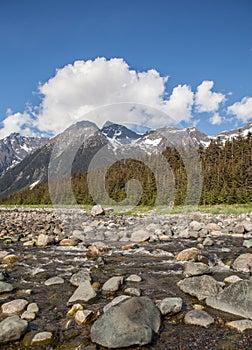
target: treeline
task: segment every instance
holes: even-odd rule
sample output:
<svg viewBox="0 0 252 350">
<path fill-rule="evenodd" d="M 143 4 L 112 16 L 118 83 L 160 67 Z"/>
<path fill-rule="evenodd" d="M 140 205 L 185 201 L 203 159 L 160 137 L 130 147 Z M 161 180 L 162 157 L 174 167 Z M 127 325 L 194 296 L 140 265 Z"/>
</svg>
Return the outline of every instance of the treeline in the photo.
<svg viewBox="0 0 252 350">
<path fill-rule="evenodd" d="M 97 170 L 90 174 L 96 195 L 96 199 L 104 200 L 104 187 L 107 197 L 119 202 L 124 201 L 129 204 L 140 196 L 139 205 L 153 206 L 158 199 L 158 204 L 165 205 L 172 201 L 177 205 L 183 205 L 188 200 L 189 172 L 197 166 L 190 158 L 191 148 L 180 150 L 168 147 L 163 153 L 166 163 L 154 153 L 141 161 L 131 159 L 118 161 L 109 168 L 103 181 L 104 168 Z M 245 138 L 240 136 L 222 144 L 220 139 L 212 140 L 207 148 L 199 147 L 198 153 L 202 171 L 200 178 L 203 182 L 194 184 L 195 189 L 191 188 L 191 196 L 200 189 L 199 204 L 207 205 L 220 204 L 251 203 L 252 199 L 252 136 L 250 132 Z M 39 205 L 52 204 L 47 184 L 42 184 L 32 189 L 27 189 L 4 198 L 0 199 L 0 204 L 32 205 Z M 94 204 L 94 200 L 89 192 L 90 187 L 86 173 L 77 173 L 72 176 L 71 185 L 75 200 L 80 204 Z M 127 182 L 133 179 L 141 184 L 141 190 L 137 183 L 133 183 L 132 190 L 127 192 Z M 69 193 L 64 194 L 64 180 L 58 188 L 61 196 L 68 197 Z M 61 204 L 71 204 L 71 195 L 69 198 L 61 199 Z M 168 181 L 167 178 L 167 163 L 170 168 Z M 187 168 L 189 162 L 191 170 Z M 184 159 L 188 160 L 186 165 Z M 151 163 L 151 167 L 146 166 Z"/>
</svg>

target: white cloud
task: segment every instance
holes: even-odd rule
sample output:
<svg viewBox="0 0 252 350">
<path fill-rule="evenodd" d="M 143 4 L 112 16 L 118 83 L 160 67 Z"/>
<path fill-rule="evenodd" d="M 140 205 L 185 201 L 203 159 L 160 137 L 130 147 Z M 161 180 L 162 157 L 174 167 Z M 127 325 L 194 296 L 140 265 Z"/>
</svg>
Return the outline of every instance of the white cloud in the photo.
<svg viewBox="0 0 252 350">
<path fill-rule="evenodd" d="M 161 77 L 159 73 L 153 69 L 143 72 L 139 72 L 130 69 L 126 62 L 122 59 L 112 59 L 98 58 L 93 61 L 77 61 L 62 68 L 57 71 L 55 76 L 39 88 L 43 98 L 41 106 L 41 110 L 37 120 L 37 127 L 41 130 L 54 133 L 58 133 L 73 123 L 77 121 L 87 117 L 100 126 L 108 119 L 118 122 L 128 122 L 141 124 L 145 123 L 147 126 L 158 127 L 165 124 L 170 123 L 172 119 L 178 123 L 183 120 L 190 121 L 193 102 L 193 93 L 187 85 L 180 85 L 174 88 L 170 98 L 164 99 L 165 87 L 168 77 Z M 131 111 L 123 115 L 117 107 L 114 107 L 114 114 L 110 107 L 108 115 L 103 109 L 103 113 L 90 113 L 85 117 L 85 114 L 101 106 L 128 102 L 150 106 L 168 114 L 168 116 L 146 113 L 146 110 L 142 113 Z"/>
<path fill-rule="evenodd" d="M 8 109 L 7 112 L 7 116 L 2 122 L 2 127 L 0 130 L 0 139 L 1 139 L 15 132 L 24 135 L 29 135 L 33 134 L 29 126 L 33 123 L 32 122 L 30 115 L 26 113 L 19 113 L 10 114 L 12 110 Z"/>
<path fill-rule="evenodd" d="M 215 113 L 211 116 L 209 120 L 211 123 L 211 124 L 216 125 L 220 125 L 222 123 L 223 119 L 217 112 Z"/>
<path fill-rule="evenodd" d="M 211 90 L 213 87 L 214 83 L 215 82 L 206 80 L 207 81 L 203 81 L 197 88 L 197 91 L 195 95 L 195 99 L 196 111 L 199 112 L 214 112 L 218 110 L 220 104 L 226 101 L 225 95 L 221 93 L 213 92 Z"/>
<path fill-rule="evenodd" d="M 238 119 L 243 121 L 244 122 L 248 122 L 251 118 L 252 120 L 252 97 L 245 97 L 240 101 L 242 102 L 237 102 L 230 106 L 229 106 L 227 110 L 229 114 L 231 114 L 235 115 Z"/>
</svg>

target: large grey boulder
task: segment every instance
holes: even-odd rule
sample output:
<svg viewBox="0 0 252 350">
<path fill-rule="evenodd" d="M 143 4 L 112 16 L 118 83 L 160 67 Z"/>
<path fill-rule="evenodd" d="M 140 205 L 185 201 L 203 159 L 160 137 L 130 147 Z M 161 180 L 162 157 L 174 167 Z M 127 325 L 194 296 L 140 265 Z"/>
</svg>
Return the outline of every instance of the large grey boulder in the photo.
<svg viewBox="0 0 252 350">
<path fill-rule="evenodd" d="M 204 276 L 197 276 L 186 278 L 182 280 L 177 283 L 178 287 L 184 292 L 191 295 L 196 297 L 200 300 L 203 300 L 209 296 L 215 295 L 219 293 L 222 289 L 221 284 L 212 277 L 207 275 L 202 275 Z"/>
<path fill-rule="evenodd" d="M 0 344 L 6 343 L 20 339 L 26 330 L 28 326 L 28 322 L 25 320 L 21 319 L 17 316 L 11 316 L 6 318 L 1 322 L 0 323 Z"/>
<path fill-rule="evenodd" d="M 117 305 L 112 307 L 108 310 L 95 322 L 91 328 L 91 340 L 96 343 L 105 347 L 112 348 L 121 348 L 133 345 L 144 345 L 151 342 L 154 334 L 158 332 L 160 327 L 161 321 L 160 312 L 153 302 L 148 297 L 133 297 L 121 302 Z"/>
<path fill-rule="evenodd" d="M 246 318 L 252 319 L 252 281 L 246 280 L 242 280 L 234 283 L 225 288 L 222 292 L 217 295 L 207 297 L 206 302 L 207 305 L 216 309 Z"/>
</svg>

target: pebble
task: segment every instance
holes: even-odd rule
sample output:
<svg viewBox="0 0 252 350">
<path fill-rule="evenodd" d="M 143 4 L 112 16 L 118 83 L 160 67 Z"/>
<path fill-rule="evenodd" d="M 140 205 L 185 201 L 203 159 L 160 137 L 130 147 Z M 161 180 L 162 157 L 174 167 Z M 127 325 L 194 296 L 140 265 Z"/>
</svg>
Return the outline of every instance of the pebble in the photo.
<svg viewBox="0 0 252 350">
<path fill-rule="evenodd" d="M 29 321 L 30 320 L 34 320 L 36 318 L 36 314 L 33 312 L 29 311 L 25 311 L 21 316 L 21 319 L 24 319 Z"/>
<path fill-rule="evenodd" d="M 51 341 L 53 337 L 53 334 L 51 332 L 43 331 L 44 332 L 40 332 L 36 334 L 33 338 L 31 342 L 31 345 L 35 345 L 43 343 L 47 343 Z"/>
<path fill-rule="evenodd" d="M 39 312 L 39 308 L 37 304 L 38 303 L 30 303 L 27 307 L 27 311 L 35 313 L 35 314 Z"/>
<path fill-rule="evenodd" d="M 62 284 L 64 283 L 64 279 L 60 277 L 56 276 L 51 278 L 50 278 L 47 280 L 46 280 L 44 284 L 47 286 L 55 285 L 58 284 Z"/>
<path fill-rule="evenodd" d="M 102 292 L 105 294 L 113 293 L 117 291 L 120 287 L 120 286 L 123 282 L 123 276 L 115 276 L 106 281 L 102 287 Z"/>
<path fill-rule="evenodd" d="M 92 287 L 89 281 L 85 281 L 85 282 L 80 283 L 79 287 L 78 287 L 68 301 L 68 305 L 77 301 L 82 301 L 87 302 L 95 298 L 96 297 L 96 293 Z"/>
<path fill-rule="evenodd" d="M 139 289 L 135 288 L 126 288 L 124 291 L 124 292 L 126 295 L 139 297 L 141 295 L 141 291 Z"/>
<path fill-rule="evenodd" d="M 138 275 L 134 274 L 130 275 L 126 280 L 128 282 L 141 282 L 142 278 Z"/>
<path fill-rule="evenodd" d="M 78 310 L 75 314 L 74 316 L 75 320 L 78 325 L 82 325 L 86 323 L 92 316 L 93 315 L 93 311 L 89 310 Z"/>
</svg>

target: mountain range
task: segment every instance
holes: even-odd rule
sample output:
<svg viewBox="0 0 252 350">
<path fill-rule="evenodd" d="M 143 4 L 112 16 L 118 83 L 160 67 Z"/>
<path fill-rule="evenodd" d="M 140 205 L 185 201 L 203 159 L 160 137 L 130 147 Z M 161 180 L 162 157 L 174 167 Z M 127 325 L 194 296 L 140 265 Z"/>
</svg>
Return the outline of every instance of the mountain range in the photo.
<svg viewBox="0 0 252 350">
<path fill-rule="evenodd" d="M 62 133 L 51 139 L 24 136 L 14 133 L 0 141 L 0 196 L 4 197 L 26 188 L 31 189 L 37 185 L 48 181 L 48 167 L 53 153 L 54 158 L 55 174 L 62 168 L 62 164 L 72 158 L 71 174 L 86 172 L 91 161 L 96 153 L 104 147 L 108 148 L 112 154 L 120 158 L 120 154 L 127 152 L 143 152 L 150 154 L 157 152 L 161 152 L 168 146 L 177 148 L 182 147 L 197 147 L 201 146 L 205 148 L 210 144 L 211 140 L 219 139 L 222 144 L 231 139 L 240 136 L 245 137 L 252 132 L 252 122 L 241 128 L 229 131 L 226 131 L 214 136 L 208 136 L 194 127 L 183 129 L 178 129 L 174 127 L 166 127 L 149 131 L 142 135 L 124 126 L 109 121 L 100 129 L 93 123 L 86 121 L 78 122 L 67 129 Z M 67 176 L 67 174 L 60 173 L 61 176 Z"/>
</svg>

